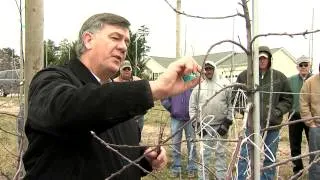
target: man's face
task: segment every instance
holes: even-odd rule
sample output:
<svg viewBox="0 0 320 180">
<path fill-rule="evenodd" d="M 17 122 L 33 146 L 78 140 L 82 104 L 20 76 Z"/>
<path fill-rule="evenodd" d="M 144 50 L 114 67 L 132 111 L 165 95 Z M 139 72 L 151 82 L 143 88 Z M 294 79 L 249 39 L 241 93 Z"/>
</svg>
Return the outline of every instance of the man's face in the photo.
<svg viewBox="0 0 320 180">
<path fill-rule="evenodd" d="M 132 75 L 132 69 L 129 67 L 125 67 L 121 69 L 120 74 L 122 79 L 126 80 L 130 80 Z"/>
<path fill-rule="evenodd" d="M 300 75 L 303 76 L 307 75 L 310 71 L 310 67 L 311 69 L 310 64 L 309 62 L 303 62 L 301 63 L 297 66 L 297 70 L 298 69 Z"/>
<path fill-rule="evenodd" d="M 207 78 L 211 80 L 213 76 L 214 72 L 214 67 L 210 65 L 206 65 L 205 68 L 205 74 L 206 78 Z"/>
<path fill-rule="evenodd" d="M 269 59 L 267 57 L 263 56 L 259 57 L 259 67 L 260 71 L 264 72 L 268 70 L 269 64 Z"/>
<path fill-rule="evenodd" d="M 99 71 L 104 73 L 111 74 L 116 73 L 119 69 L 120 65 L 124 60 L 126 56 L 127 50 L 129 44 L 130 38 L 128 29 L 123 27 L 112 25 L 104 25 L 104 27 L 99 31 L 93 34 L 92 37 L 89 48 L 93 54 L 93 60 L 95 63 L 94 67 Z"/>
</svg>

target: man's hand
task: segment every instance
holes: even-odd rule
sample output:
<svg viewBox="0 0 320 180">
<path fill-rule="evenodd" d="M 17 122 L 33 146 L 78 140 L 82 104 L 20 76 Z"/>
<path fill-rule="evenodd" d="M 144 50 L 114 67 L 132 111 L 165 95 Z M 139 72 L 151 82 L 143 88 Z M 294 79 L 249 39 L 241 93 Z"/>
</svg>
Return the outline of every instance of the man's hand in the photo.
<svg viewBox="0 0 320 180">
<path fill-rule="evenodd" d="M 192 57 L 184 57 L 175 61 L 170 64 L 165 72 L 161 75 L 160 75 L 158 79 L 154 81 L 150 81 L 150 85 L 153 97 L 156 100 L 165 98 L 171 96 L 176 95 L 185 91 L 186 90 L 196 86 L 200 81 L 200 77 L 196 77 L 196 78 L 190 81 L 184 82 L 183 77 L 184 75 L 188 75 L 192 73 L 196 73 L 201 71 L 201 68 Z"/>
<path fill-rule="evenodd" d="M 219 135 L 224 136 L 228 131 L 231 124 L 232 126 L 232 120 L 230 120 L 226 118 L 224 118 L 226 119 L 222 122 L 217 130 L 217 133 L 218 131 Z"/>
<path fill-rule="evenodd" d="M 159 155 L 156 151 L 156 148 L 154 148 L 148 147 L 150 148 L 146 149 L 144 153 L 146 158 L 151 165 L 153 170 L 160 170 L 164 168 L 166 166 L 167 162 L 167 158 L 165 149 L 162 147 L 160 147 L 160 151 Z"/>
</svg>

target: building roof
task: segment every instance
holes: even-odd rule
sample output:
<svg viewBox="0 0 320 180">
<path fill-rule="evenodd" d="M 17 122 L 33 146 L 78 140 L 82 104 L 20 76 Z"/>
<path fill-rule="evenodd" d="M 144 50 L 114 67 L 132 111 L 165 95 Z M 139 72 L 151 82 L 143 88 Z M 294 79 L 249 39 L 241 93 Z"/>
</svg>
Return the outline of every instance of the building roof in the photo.
<svg viewBox="0 0 320 180">
<path fill-rule="evenodd" d="M 232 54 L 227 58 L 219 63 L 217 63 L 217 66 L 220 67 L 229 67 L 233 64 L 234 67 L 242 66 L 246 66 L 247 64 L 247 55 L 245 53 L 241 53 L 235 52 L 233 57 Z M 282 49 L 284 48 L 273 48 L 272 50 L 271 48 L 271 53 L 273 54 Z M 289 52 L 285 52 L 286 54 Z M 232 61 L 233 58 L 233 63 Z"/>
<path fill-rule="evenodd" d="M 152 60 L 153 59 L 162 66 L 166 68 L 167 68 L 169 64 L 175 60 L 177 59 L 175 58 L 163 57 L 155 56 L 151 56 Z M 207 60 L 211 60 L 215 62 L 216 62 L 222 59 L 232 53 L 232 51 L 228 51 L 226 52 L 222 52 L 211 54 L 208 55 Z M 198 55 L 193 57 L 197 62 L 198 64 L 202 64 L 203 61 L 205 57 L 205 55 Z"/>
<path fill-rule="evenodd" d="M 165 68 L 167 68 L 169 64 L 175 60 L 177 59 L 175 58 L 161 57 L 155 56 L 151 56 L 152 60 L 153 59 L 158 63 Z"/>
<path fill-rule="evenodd" d="M 245 53 L 243 52 L 237 52 L 228 51 L 224 52 L 220 52 L 211 54 L 209 54 L 207 60 L 211 60 L 215 62 L 217 66 L 221 68 L 225 67 L 229 67 L 233 64 L 234 67 L 242 66 L 246 66 L 247 64 L 247 57 Z M 177 59 L 175 58 L 161 57 L 155 56 L 151 56 L 152 60 L 153 59 L 158 63 L 165 68 L 167 68 L 169 64 L 175 60 Z M 296 60 L 288 51 L 283 48 L 275 48 L 271 49 L 271 51 L 272 55 L 273 54 L 281 50 L 295 62 Z M 192 57 L 197 61 L 197 63 L 201 65 L 205 57 L 205 55 L 197 55 Z"/>
</svg>

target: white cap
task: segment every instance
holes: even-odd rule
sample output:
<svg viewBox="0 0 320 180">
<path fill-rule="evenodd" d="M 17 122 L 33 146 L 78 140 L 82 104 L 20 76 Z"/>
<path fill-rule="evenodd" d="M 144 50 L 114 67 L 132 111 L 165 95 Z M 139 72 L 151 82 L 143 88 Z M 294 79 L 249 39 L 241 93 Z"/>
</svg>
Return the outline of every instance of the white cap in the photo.
<svg viewBox="0 0 320 180">
<path fill-rule="evenodd" d="M 307 63 L 311 62 L 310 58 L 306 57 L 307 56 L 303 56 L 298 59 L 297 60 L 297 64 L 304 63 L 302 62 L 307 62 Z"/>
<path fill-rule="evenodd" d="M 208 61 L 205 61 L 205 66 L 208 64 L 215 68 L 216 68 L 216 66 L 214 62 L 210 60 L 206 60 Z"/>
<path fill-rule="evenodd" d="M 269 55 L 265 52 L 260 52 L 259 54 L 259 58 L 262 57 L 264 57 L 268 59 L 269 57 Z"/>
</svg>

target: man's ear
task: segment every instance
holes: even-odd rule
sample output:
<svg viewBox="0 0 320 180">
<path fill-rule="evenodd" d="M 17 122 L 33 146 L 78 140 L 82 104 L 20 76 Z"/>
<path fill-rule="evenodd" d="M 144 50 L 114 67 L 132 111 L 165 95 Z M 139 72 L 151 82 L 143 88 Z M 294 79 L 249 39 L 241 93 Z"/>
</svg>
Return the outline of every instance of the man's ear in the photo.
<svg viewBox="0 0 320 180">
<path fill-rule="evenodd" d="M 85 32 L 82 36 L 83 43 L 86 48 L 87 49 L 91 49 L 93 45 L 93 34 L 89 32 Z"/>
</svg>

